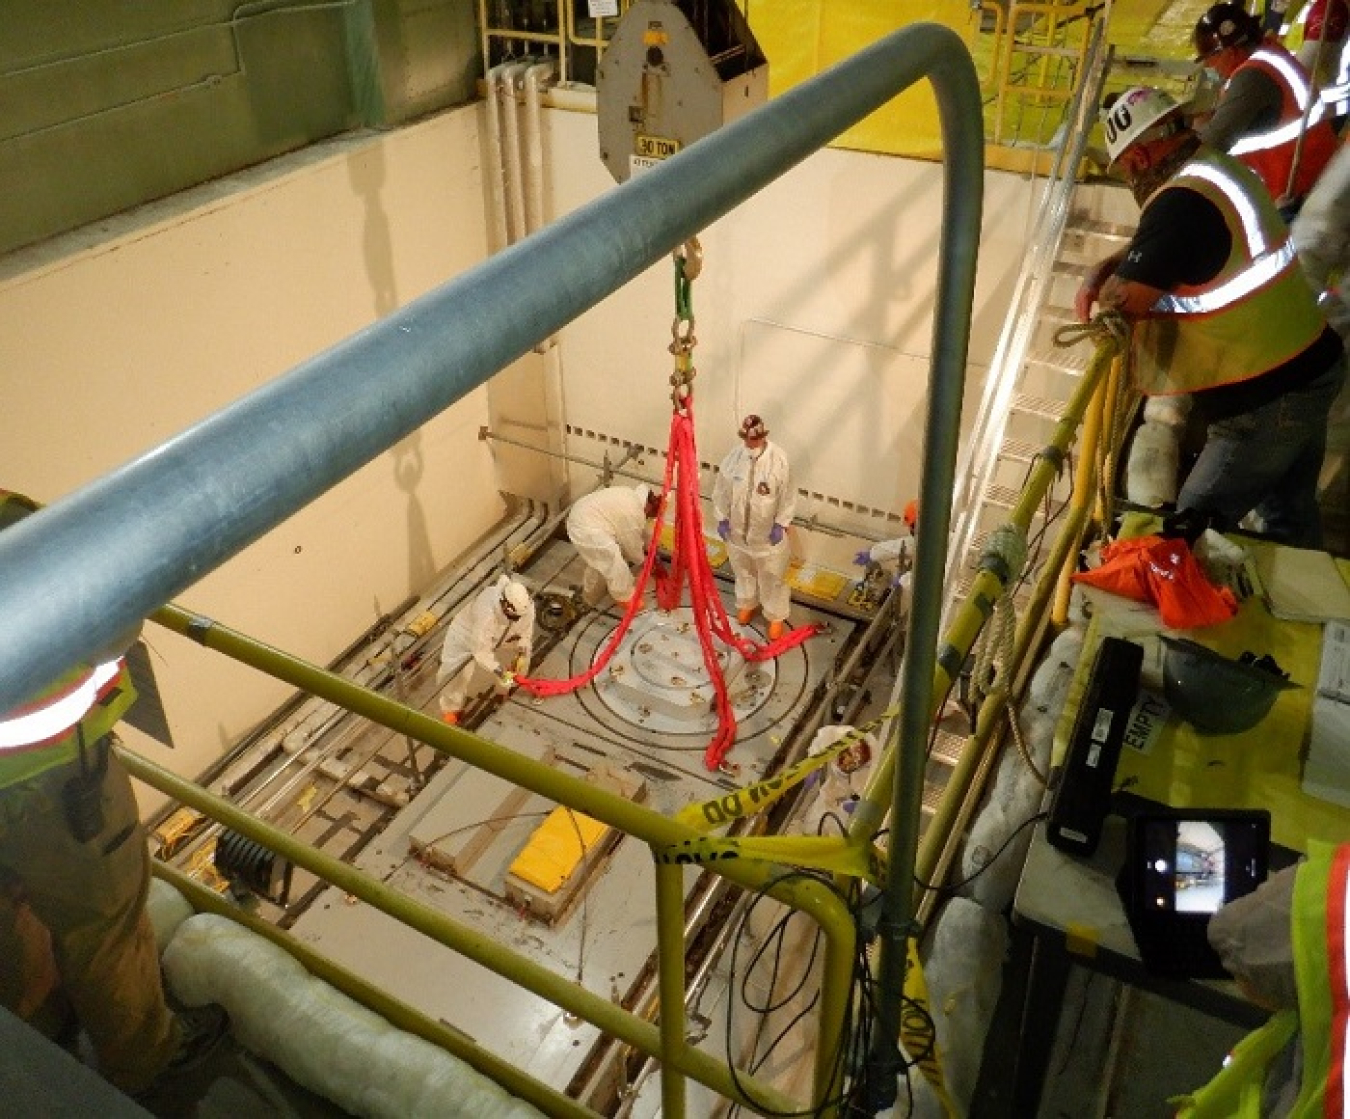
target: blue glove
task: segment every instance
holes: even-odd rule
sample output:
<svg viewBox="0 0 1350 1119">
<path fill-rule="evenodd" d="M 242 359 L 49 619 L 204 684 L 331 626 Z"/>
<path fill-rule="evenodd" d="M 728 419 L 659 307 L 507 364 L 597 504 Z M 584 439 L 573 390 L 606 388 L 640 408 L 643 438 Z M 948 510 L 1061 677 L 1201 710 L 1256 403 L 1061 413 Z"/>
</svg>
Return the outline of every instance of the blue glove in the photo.
<svg viewBox="0 0 1350 1119">
<path fill-rule="evenodd" d="M 782 541 L 784 534 L 784 528 L 780 525 L 776 523 L 771 526 L 769 534 L 769 541 L 771 545 L 776 545 Z"/>
<path fill-rule="evenodd" d="M 864 549 L 857 552 L 853 561 L 855 565 L 866 567 L 871 561 L 870 549 Z"/>
<path fill-rule="evenodd" d="M 729 520 L 723 519 L 718 522 L 717 527 L 717 534 L 724 541 L 728 539 L 730 532 L 730 525 Z"/>
</svg>

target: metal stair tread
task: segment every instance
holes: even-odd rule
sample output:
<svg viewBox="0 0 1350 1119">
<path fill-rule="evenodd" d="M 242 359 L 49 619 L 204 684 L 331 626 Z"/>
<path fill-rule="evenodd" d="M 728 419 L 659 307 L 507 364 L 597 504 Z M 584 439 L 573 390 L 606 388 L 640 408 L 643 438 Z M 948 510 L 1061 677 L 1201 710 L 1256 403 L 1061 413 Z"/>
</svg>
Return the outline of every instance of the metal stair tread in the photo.
<svg viewBox="0 0 1350 1119">
<path fill-rule="evenodd" d="M 930 754 L 931 760 L 954 768 L 958 763 L 968 739 L 964 736 L 939 728 L 934 734 L 932 750 Z"/>
<path fill-rule="evenodd" d="M 1057 420 L 1062 417 L 1065 405 L 1064 401 L 1025 393 L 1017 392 L 1013 396 L 1012 406 L 1013 410 L 1050 419 Z"/>
<path fill-rule="evenodd" d="M 1052 346 L 1036 350 L 1029 354 L 1025 360 L 1025 364 L 1045 367 L 1059 372 L 1076 375 L 1082 375 L 1086 370 L 1093 352 L 1091 347 L 1083 345 L 1065 346 Z"/>
</svg>

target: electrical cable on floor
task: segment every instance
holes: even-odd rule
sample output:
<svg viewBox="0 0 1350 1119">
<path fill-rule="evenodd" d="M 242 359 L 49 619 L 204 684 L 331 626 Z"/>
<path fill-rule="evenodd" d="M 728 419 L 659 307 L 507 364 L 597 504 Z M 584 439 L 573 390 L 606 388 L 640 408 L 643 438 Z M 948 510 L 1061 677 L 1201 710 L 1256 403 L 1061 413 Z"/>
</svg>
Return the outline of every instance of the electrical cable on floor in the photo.
<svg viewBox="0 0 1350 1119">
<path fill-rule="evenodd" d="M 581 911 L 578 938 L 578 955 L 576 967 L 576 983 L 584 987 L 585 952 L 589 926 L 589 915 L 588 906 L 590 890 L 583 888 L 581 892 Z M 587 850 L 585 839 L 576 818 L 577 813 L 572 808 L 566 807 L 567 815 L 576 835 L 580 854 L 579 861 L 584 860 Z"/>
<path fill-rule="evenodd" d="M 989 869 L 1001 855 L 1005 853 L 1016 838 L 1027 827 L 1047 818 L 1050 813 L 1042 811 L 1029 817 L 1017 826 L 988 860 L 977 871 L 966 878 L 953 883 L 940 884 L 926 883 L 916 875 L 914 879 L 915 885 L 924 891 L 949 896 L 955 896 L 956 892 L 968 885 Z"/>
<path fill-rule="evenodd" d="M 737 1091 L 741 1098 L 734 1106 L 738 1109 L 744 1101 L 756 1108 L 757 1113 L 775 1119 L 804 1119 L 822 1114 L 823 1110 L 848 1102 L 849 1092 L 845 1090 L 835 1097 L 807 1110 L 784 1112 L 769 1108 L 753 1099 L 740 1080 L 732 1051 L 735 1000 L 728 997 L 724 1036 L 725 1058 Z M 852 897 L 840 893 L 838 887 L 825 875 L 800 869 L 781 876 L 756 891 L 732 945 L 729 967 L 729 986 L 735 990 L 736 964 L 741 938 L 746 935 L 746 928 L 754 908 L 767 894 L 768 888 L 796 878 L 808 878 L 828 888 L 843 900 L 857 916 L 857 908 Z M 835 1082 L 852 1066 L 849 1062 L 853 1029 L 850 1021 L 845 1023 L 844 1042 L 836 1052 L 830 1082 Z M 764 1061 L 788 1034 L 804 1012 L 799 1012 L 786 1030 L 781 1030 L 765 1053 L 758 1055 L 752 1063 L 752 1068 L 762 1067 Z M 794 914 L 789 913 L 777 923 L 783 926 Z M 810 960 L 803 974 L 802 984 L 809 973 Z M 769 990 L 777 984 L 776 973 Z M 775 959 L 775 971 L 780 961 Z"/>
</svg>

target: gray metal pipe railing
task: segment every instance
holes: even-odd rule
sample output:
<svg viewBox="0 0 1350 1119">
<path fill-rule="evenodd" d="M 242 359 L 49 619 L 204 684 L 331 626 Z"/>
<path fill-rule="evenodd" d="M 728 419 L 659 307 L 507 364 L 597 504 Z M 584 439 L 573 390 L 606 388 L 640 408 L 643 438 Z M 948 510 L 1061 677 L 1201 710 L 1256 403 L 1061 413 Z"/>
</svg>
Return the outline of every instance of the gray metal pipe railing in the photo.
<svg viewBox="0 0 1350 1119">
<path fill-rule="evenodd" d="M 119 640 L 155 610 L 394 444 L 919 79 L 927 76 L 937 97 L 945 155 L 939 268 L 920 498 L 926 526 L 919 538 L 904 674 L 890 845 L 891 877 L 884 904 L 877 1057 L 895 1070 L 906 936 L 912 931 L 911 877 L 916 850 L 924 757 L 971 313 L 983 191 L 983 129 L 978 81 L 970 55 L 956 33 L 941 24 L 920 23 L 901 29 L 314 358 L 186 431 L 0 534 L 0 610 L 8 638 L 0 647 L 0 711 L 15 706 L 73 665 Z"/>
</svg>

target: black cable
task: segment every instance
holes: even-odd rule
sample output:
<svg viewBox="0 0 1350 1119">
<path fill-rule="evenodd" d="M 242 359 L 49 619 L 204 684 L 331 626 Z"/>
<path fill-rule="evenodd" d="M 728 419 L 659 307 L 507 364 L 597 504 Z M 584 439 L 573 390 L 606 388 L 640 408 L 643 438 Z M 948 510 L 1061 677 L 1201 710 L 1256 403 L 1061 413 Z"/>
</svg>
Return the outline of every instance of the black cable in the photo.
<svg viewBox="0 0 1350 1119">
<path fill-rule="evenodd" d="M 988 870 L 1009 847 L 1015 838 L 1027 827 L 1049 817 L 1049 812 L 1038 812 L 1025 820 L 1013 830 L 986 863 L 973 874 L 960 881 L 941 885 L 926 883 L 914 875 L 914 882 L 920 889 L 942 895 L 953 896 L 959 890 L 973 881 Z"/>
<path fill-rule="evenodd" d="M 757 1108 L 761 1114 L 776 1119 L 804 1119 L 822 1114 L 827 1109 L 851 1104 L 857 1087 L 846 1084 L 848 1070 L 857 1067 L 856 1055 L 859 1050 L 865 1052 L 870 1033 L 870 1016 L 861 1015 L 862 1029 L 858 1030 L 853 1007 L 856 998 L 850 995 L 850 1005 L 841 1035 L 844 1040 L 832 1058 L 829 1082 L 842 1084 L 839 1094 L 808 1110 L 781 1112 L 754 1101 L 741 1082 L 731 1053 L 734 999 L 728 999 L 724 1042 L 726 1061 L 740 1099 L 734 1102 L 732 1115 L 745 1103 Z M 857 925 L 861 920 L 861 893 L 855 885 L 845 894 L 830 879 L 819 872 L 796 870 L 757 890 L 732 945 L 730 968 L 731 988 L 735 987 L 736 962 L 740 941 L 754 907 L 766 896 L 769 886 L 796 878 L 808 878 L 826 886 L 847 905 Z M 760 1067 L 791 1030 L 814 1005 L 818 992 L 805 1009 L 801 1011 L 780 1031 L 763 1053 L 756 1056 L 751 1066 L 752 1071 Z M 854 966 L 854 983 L 856 989 L 860 973 L 865 977 L 870 976 L 860 934 L 857 939 L 859 949 Z M 808 962 L 803 981 L 811 969 Z M 791 912 L 779 924 L 791 918 Z"/>
</svg>

